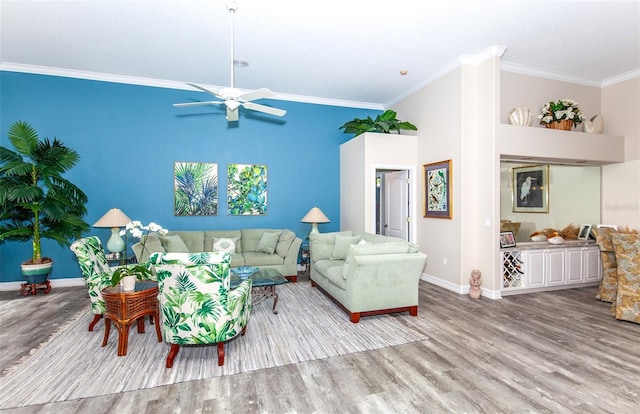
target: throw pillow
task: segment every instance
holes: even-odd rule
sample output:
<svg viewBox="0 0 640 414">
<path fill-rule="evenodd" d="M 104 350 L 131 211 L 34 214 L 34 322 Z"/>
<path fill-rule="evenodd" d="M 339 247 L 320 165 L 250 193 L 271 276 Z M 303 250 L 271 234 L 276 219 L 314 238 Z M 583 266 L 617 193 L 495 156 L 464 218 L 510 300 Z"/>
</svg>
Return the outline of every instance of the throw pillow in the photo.
<svg viewBox="0 0 640 414">
<path fill-rule="evenodd" d="M 162 236 L 159 237 L 165 250 L 168 252 L 189 253 L 189 250 L 180 235 L 174 234 L 176 235 Z"/>
<path fill-rule="evenodd" d="M 276 246 L 278 242 L 281 232 L 269 232 L 265 231 L 259 241 L 256 251 L 265 253 L 270 254 L 274 254 Z"/>
<path fill-rule="evenodd" d="M 219 238 L 213 237 L 213 252 L 231 253 L 231 254 L 235 253 L 236 249 L 236 245 L 239 239 L 238 237 L 230 238 Z"/>
<path fill-rule="evenodd" d="M 335 260 L 342 260 L 346 259 L 349 249 L 352 244 L 358 244 L 361 239 L 361 236 L 345 236 L 337 235 L 335 239 L 335 243 L 333 252 L 330 259 Z"/>
</svg>

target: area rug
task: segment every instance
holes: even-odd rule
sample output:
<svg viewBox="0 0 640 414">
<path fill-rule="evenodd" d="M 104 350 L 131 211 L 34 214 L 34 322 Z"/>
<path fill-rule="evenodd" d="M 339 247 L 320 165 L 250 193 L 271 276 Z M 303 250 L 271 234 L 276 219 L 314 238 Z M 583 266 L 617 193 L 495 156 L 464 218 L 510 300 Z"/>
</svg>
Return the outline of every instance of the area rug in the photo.
<svg viewBox="0 0 640 414">
<path fill-rule="evenodd" d="M 112 326 L 109 343 L 101 348 L 105 325 L 101 321 L 91 333 L 86 329 L 93 316 L 88 309 L 36 352 L 1 379 L 0 409 L 84 398 L 246 372 L 403 344 L 424 339 L 424 335 L 411 326 L 409 313 L 363 317 L 358 325 L 351 323 L 347 315 L 317 289 L 303 282 L 279 286 L 278 315 L 271 312 L 273 301 L 269 298 L 254 306 L 245 337 L 240 336 L 225 345 L 225 365 L 218 367 L 216 346 L 183 347 L 175 359 L 173 368 L 167 370 L 165 363 L 169 344 L 157 342 L 154 328 L 146 322 L 146 333 L 138 334 L 135 328 L 130 330 L 127 356 L 117 357 L 117 330 Z"/>
</svg>

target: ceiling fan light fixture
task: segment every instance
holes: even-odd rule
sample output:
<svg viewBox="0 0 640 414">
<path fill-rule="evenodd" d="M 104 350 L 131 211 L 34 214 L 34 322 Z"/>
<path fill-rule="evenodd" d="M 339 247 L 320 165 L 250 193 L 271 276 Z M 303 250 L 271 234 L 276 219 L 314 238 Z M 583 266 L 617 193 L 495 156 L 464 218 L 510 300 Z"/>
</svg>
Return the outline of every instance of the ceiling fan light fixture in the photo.
<svg viewBox="0 0 640 414">
<path fill-rule="evenodd" d="M 188 83 L 191 87 L 215 96 L 221 101 L 208 101 L 174 104 L 175 107 L 188 107 L 202 105 L 214 105 L 225 104 L 227 115 L 226 117 L 228 121 L 237 121 L 239 116 L 239 108 L 241 105 L 244 109 L 256 111 L 275 116 L 284 116 L 287 112 L 284 110 L 254 103 L 250 101 L 271 97 L 275 94 L 266 88 L 262 88 L 244 92 L 234 86 L 234 67 L 247 67 L 250 62 L 234 58 L 234 17 L 238 7 L 235 1 L 230 1 L 227 5 L 228 11 L 232 14 L 231 25 L 231 49 L 230 70 L 231 74 L 230 87 L 221 88 L 220 90 L 214 91 L 202 86 L 192 83 Z"/>
</svg>

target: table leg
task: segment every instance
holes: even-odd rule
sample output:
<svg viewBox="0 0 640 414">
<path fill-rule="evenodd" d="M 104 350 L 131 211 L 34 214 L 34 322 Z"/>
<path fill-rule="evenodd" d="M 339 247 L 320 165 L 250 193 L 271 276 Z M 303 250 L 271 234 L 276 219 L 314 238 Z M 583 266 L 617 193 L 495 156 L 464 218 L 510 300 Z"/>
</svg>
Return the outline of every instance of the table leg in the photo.
<svg viewBox="0 0 640 414">
<path fill-rule="evenodd" d="M 271 287 L 272 291 L 272 295 L 274 298 L 274 302 L 272 310 L 274 314 L 278 314 L 278 312 L 276 309 L 276 307 L 278 299 L 278 295 L 276 291 L 276 287 L 275 285 Z"/>
<path fill-rule="evenodd" d="M 138 333 L 145 333 L 145 329 L 144 322 L 145 317 L 143 316 L 137 319 L 137 327 Z"/>
<path fill-rule="evenodd" d="M 106 346 L 106 344 L 107 344 L 110 331 L 111 324 L 111 320 L 108 318 L 104 318 L 105 320 L 105 330 L 102 345 L 102 347 Z"/>
<path fill-rule="evenodd" d="M 160 326 L 159 318 L 159 314 L 157 311 L 156 314 L 154 316 L 154 320 L 156 321 L 155 326 L 158 342 L 162 342 L 162 336 Z"/>
<path fill-rule="evenodd" d="M 127 352 L 128 338 L 129 326 L 125 325 L 117 325 L 119 331 L 118 350 L 118 356 L 125 356 Z"/>
</svg>

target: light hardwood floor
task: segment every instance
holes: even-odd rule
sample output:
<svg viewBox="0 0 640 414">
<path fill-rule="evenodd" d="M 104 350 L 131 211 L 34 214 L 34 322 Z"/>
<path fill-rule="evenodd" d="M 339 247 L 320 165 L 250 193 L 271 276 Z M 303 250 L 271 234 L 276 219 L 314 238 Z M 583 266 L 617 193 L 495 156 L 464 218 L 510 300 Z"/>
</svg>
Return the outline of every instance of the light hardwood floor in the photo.
<svg viewBox="0 0 640 414">
<path fill-rule="evenodd" d="M 595 299 L 596 287 L 511 296 L 497 301 L 482 298 L 476 301 L 421 281 L 419 317 L 407 319 L 428 336 L 425 340 L 404 345 L 230 376 L 176 384 L 145 390 L 1 411 L 15 413 L 286 413 L 640 413 L 640 325 L 616 320 L 609 312 L 609 305 Z M 32 345 L 43 341 L 72 315 L 87 305 L 84 289 L 54 289 L 50 294 L 24 298 L 13 292 L 0 293 L 1 344 L 0 371 L 10 367 L 30 352 Z M 302 276 L 299 283 L 308 283 L 308 278 Z"/>
</svg>

